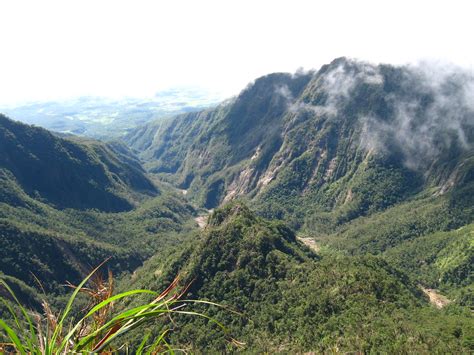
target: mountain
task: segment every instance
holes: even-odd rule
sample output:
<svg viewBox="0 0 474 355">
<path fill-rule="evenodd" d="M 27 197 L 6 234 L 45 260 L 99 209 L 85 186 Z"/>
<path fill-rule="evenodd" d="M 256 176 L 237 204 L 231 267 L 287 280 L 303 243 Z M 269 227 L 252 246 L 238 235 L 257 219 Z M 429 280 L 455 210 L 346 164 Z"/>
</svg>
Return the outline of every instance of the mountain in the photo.
<svg viewBox="0 0 474 355">
<path fill-rule="evenodd" d="M 186 191 L 186 196 L 199 205 L 211 209 L 235 199 L 243 199 L 260 216 L 284 221 L 301 235 L 311 239 L 319 246 L 348 255 L 376 254 L 395 264 L 425 288 L 440 288 L 452 298 L 465 305 L 473 305 L 474 284 L 468 275 L 472 274 L 472 234 L 457 232 L 460 227 L 469 230 L 474 218 L 474 107 L 472 102 L 474 82 L 472 75 L 460 69 L 413 66 L 374 65 L 345 58 L 339 58 L 315 72 L 290 74 L 276 73 L 259 78 L 236 97 L 212 109 L 180 115 L 166 121 L 154 122 L 139 128 L 124 137 L 124 141 L 141 156 L 148 171 Z"/>
<path fill-rule="evenodd" d="M 116 138 L 122 136 L 130 130 L 156 119 L 180 113 L 198 110 L 215 105 L 222 99 L 219 95 L 201 89 L 191 88 L 161 90 L 153 96 L 148 98 L 134 98 L 110 99 L 98 97 L 83 97 L 60 101 L 34 102 L 0 107 L 0 112 L 13 118 L 29 124 L 33 124 L 56 132 L 72 134 L 97 138 Z"/>
<path fill-rule="evenodd" d="M 76 284 L 95 266 L 110 257 L 109 266 L 117 275 L 133 271 L 158 250 L 181 242 L 184 237 L 177 234 L 193 227 L 192 215 L 196 212 L 183 198 L 173 193 L 165 186 L 158 187 L 147 177 L 138 160 L 123 144 L 116 142 L 106 143 L 74 137 L 61 138 L 44 129 L 23 124 L 0 115 L 0 238 L 2 245 L 0 249 L 0 276 L 14 285 L 22 299 L 28 299 L 35 306 L 39 306 L 38 291 L 42 289 L 53 295 L 65 292 L 64 284 L 68 281 Z"/>
<path fill-rule="evenodd" d="M 157 122 L 138 129 L 125 137 L 126 144 L 140 151 L 149 171 L 155 173 L 170 173 L 175 174 L 181 187 L 185 189 L 189 188 L 192 196 L 199 188 L 200 200 L 208 209 L 214 207 L 224 199 L 223 193 L 225 189 L 223 177 L 236 180 L 236 171 L 243 162 L 255 155 L 255 149 L 261 144 L 264 150 L 260 153 L 262 165 L 268 160 L 281 143 L 282 117 L 287 109 L 287 101 L 274 90 L 284 85 L 287 90 L 293 90 L 297 95 L 303 89 L 310 79 L 310 74 L 294 78 L 287 74 L 273 74 L 258 80 L 238 97 L 213 109 L 183 115 L 167 122 Z"/>
<path fill-rule="evenodd" d="M 2 183 L 23 190 L 30 196 L 59 208 L 97 209 L 105 211 L 119 211 L 130 210 L 135 202 L 143 195 L 153 196 L 159 192 L 147 177 L 137 159 L 120 143 L 103 144 L 96 141 L 71 138 L 60 138 L 43 129 L 13 121 L 0 114 L 0 176 Z M 2 196 L 3 201 L 13 202 L 12 196 Z M 13 189 L 2 189 L 3 193 Z"/>
<path fill-rule="evenodd" d="M 385 209 L 428 188 L 435 188 L 437 194 L 443 194 L 455 187 L 472 182 L 473 170 L 474 112 L 468 91 L 474 79 L 463 73 L 454 73 L 432 81 L 420 68 L 375 65 L 339 58 L 315 72 L 291 74 L 272 74 L 258 79 L 236 98 L 213 109 L 178 116 L 166 122 L 151 123 L 132 132 L 124 138 L 127 144 L 139 151 L 150 172 L 159 174 L 183 189 L 196 201 L 208 209 L 238 197 L 252 198 L 268 216 L 293 220 L 293 226 L 300 227 L 313 214 L 339 211 L 338 220 L 344 221 Z"/>
<path fill-rule="evenodd" d="M 119 143 L 80 138 L 18 123 L 0 115 L 0 252 L 0 277 L 11 283 L 24 302 L 39 310 L 42 287 L 53 308 L 64 305 L 65 281 L 76 283 L 94 266 L 110 256 L 108 267 L 117 277 L 117 291 L 147 288 L 162 292 L 179 275 L 184 298 L 220 303 L 223 308 L 204 303 L 188 303 L 229 328 L 227 333 L 207 319 L 182 314 L 145 324 L 119 341 L 136 350 L 144 334 L 159 335 L 166 326 L 175 330 L 166 334 L 167 342 L 194 353 L 237 352 L 229 341 L 231 336 L 245 343 L 243 351 L 269 353 L 285 352 L 430 353 L 470 353 L 474 348 L 472 311 L 474 303 L 473 259 L 474 255 L 474 107 L 472 103 L 474 78 L 461 70 L 431 71 L 426 67 L 374 65 L 342 57 L 314 72 L 276 73 L 259 78 L 236 97 L 211 108 L 154 121 L 129 131 Z M 136 293 L 132 301 L 116 300 L 115 307 L 143 305 L 146 297 Z"/>
<path fill-rule="evenodd" d="M 182 276 L 182 285 L 190 285 L 185 298 L 211 300 L 238 311 L 240 315 L 233 313 L 228 309 L 202 309 L 230 329 L 228 335 L 246 342 L 244 349 L 254 352 L 317 352 L 340 351 L 404 353 L 422 352 L 426 350 L 444 352 L 464 352 L 469 345 L 470 313 L 461 311 L 455 316 L 431 310 L 422 292 L 405 276 L 382 259 L 371 256 L 349 257 L 330 255 L 319 257 L 298 241 L 293 232 L 280 222 L 271 222 L 256 216 L 242 203 L 232 203 L 213 212 L 203 233 L 193 239 L 188 247 L 167 258 L 159 257 L 152 258 L 125 283 L 127 287 L 161 289 L 171 282 L 178 273 Z M 232 345 L 226 342 L 221 330 L 205 320 L 175 316 L 172 325 L 175 330 L 170 337 L 173 343 L 193 352 L 233 351 Z M 162 332 L 162 325 L 149 325 L 149 331 Z M 457 338 L 451 335 L 457 326 L 462 336 Z"/>
</svg>

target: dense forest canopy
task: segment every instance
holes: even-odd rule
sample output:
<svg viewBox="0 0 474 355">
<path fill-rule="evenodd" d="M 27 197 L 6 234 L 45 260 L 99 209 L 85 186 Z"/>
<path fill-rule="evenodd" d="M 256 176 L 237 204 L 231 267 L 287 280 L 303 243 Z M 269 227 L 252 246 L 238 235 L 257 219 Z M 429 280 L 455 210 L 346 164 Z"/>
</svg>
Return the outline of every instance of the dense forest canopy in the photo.
<svg viewBox="0 0 474 355">
<path fill-rule="evenodd" d="M 121 141 L 105 141 L 54 134 L 42 128 L 21 124 L 0 114 L 0 275 L 27 306 L 40 313 L 44 297 L 56 311 L 65 305 L 66 281 L 76 284 L 96 265 L 108 258 L 107 266 L 117 278 L 117 290 L 141 289 L 164 290 L 179 274 L 185 297 L 218 303 L 225 308 L 199 304 L 196 308 L 225 325 L 231 335 L 244 343 L 243 352 L 297 352 L 468 353 L 474 351 L 474 276 L 474 133 L 473 76 L 460 70 L 438 73 L 423 67 L 376 65 L 340 57 L 317 71 L 269 74 L 254 81 L 237 96 L 215 107 L 162 119 L 129 130 Z M 167 334 L 167 341 L 196 353 L 239 350 L 223 338 L 221 328 L 207 319 L 179 315 L 146 323 L 142 329 L 127 334 L 122 341 L 136 351 L 145 330 L 151 343 L 168 326 L 176 330 Z M 116 307 L 137 306 L 149 300 L 141 296 L 134 301 L 118 301 Z M 74 312 L 79 312 L 88 301 L 80 298 Z M 1 306 L 1 317 L 7 319 L 6 307 Z M 0 288 L 0 297 L 13 301 Z"/>
</svg>

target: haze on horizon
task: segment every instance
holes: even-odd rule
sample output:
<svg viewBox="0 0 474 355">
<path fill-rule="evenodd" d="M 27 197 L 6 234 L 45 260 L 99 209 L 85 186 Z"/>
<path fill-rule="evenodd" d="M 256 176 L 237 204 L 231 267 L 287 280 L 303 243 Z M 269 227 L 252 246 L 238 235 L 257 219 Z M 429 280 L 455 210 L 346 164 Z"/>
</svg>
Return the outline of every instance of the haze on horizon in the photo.
<svg viewBox="0 0 474 355">
<path fill-rule="evenodd" d="M 469 1 L 333 1 L 329 2 L 317 1 L 176 1 L 170 2 L 138 0 L 131 1 L 87 0 L 72 2 L 52 0 L 38 1 L 19 0 L 0 2 L 0 42 L 2 46 L 0 61 L 0 104 L 12 104 L 29 101 L 54 100 L 83 96 L 121 97 L 126 96 L 148 97 L 160 90 L 172 87 L 198 87 L 218 93 L 224 97 L 235 95 L 250 82 L 261 75 L 278 71 L 293 72 L 301 67 L 308 69 L 317 68 L 337 57 L 346 56 L 374 62 L 384 62 L 396 64 L 413 63 L 423 60 L 454 63 L 472 70 L 474 61 L 474 50 L 470 44 L 474 26 L 470 17 L 472 13 Z"/>
</svg>

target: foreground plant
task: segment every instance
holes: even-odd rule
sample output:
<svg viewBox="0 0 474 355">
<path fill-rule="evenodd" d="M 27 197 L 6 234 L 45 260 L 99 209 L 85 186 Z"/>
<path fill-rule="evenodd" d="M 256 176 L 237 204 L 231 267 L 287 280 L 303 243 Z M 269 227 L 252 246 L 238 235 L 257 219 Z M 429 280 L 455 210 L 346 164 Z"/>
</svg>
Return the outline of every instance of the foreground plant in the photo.
<svg viewBox="0 0 474 355">
<path fill-rule="evenodd" d="M 175 314 L 184 314 L 194 316 L 203 317 L 215 324 L 227 335 L 228 331 L 223 325 L 214 319 L 202 313 L 185 310 L 186 305 L 198 303 L 222 307 L 215 303 L 206 301 L 181 299 L 187 289 L 178 291 L 178 277 L 160 294 L 154 291 L 142 289 L 133 290 L 113 295 L 113 279 L 110 271 L 107 283 L 100 277 L 92 278 L 103 263 L 96 268 L 77 286 L 70 285 L 74 290 L 63 311 L 56 316 L 51 310 L 47 302 L 43 301 L 44 316 L 27 310 L 22 305 L 12 290 L 4 281 L 0 279 L 0 284 L 6 289 L 21 312 L 20 318 L 6 299 L 0 298 L 13 318 L 13 324 L 9 324 L 4 320 L 0 319 L 0 326 L 6 334 L 11 343 L 0 344 L 0 353 L 14 351 L 23 354 L 62 354 L 67 353 L 114 352 L 126 347 L 115 340 L 122 335 L 141 326 L 147 322 L 158 318 Z M 136 354 L 153 354 L 165 351 L 173 353 L 174 351 L 166 341 L 165 336 L 171 329 L 164 329 L 161 333 L 151 344 L 150 334 L 145 335 L 135 351 Z M 155 297 L 152 302 L 121 311 L 113 315 L 113 305 L 115 301 L 143 294 L 154 295 Z M 86 309 L 82 318 L 78 320 L 71 315 L 72 306 L 80 291 L 90 296 L 91 303 Z M 89 280 L 93 287 L 84 287 Z M 233 339 L 229 338 L 236 345 L 242 345 Z"/>
</svg>

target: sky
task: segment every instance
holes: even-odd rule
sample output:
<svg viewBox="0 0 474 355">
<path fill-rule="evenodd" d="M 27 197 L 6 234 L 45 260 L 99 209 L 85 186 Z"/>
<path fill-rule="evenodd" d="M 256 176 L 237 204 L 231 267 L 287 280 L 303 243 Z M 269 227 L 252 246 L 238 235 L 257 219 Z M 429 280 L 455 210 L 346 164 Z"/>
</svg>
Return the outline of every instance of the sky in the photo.
<svg viewBox="0 0 474 355">
<path fill-rule="evenodd" d="M 0 104 L 16 104 L 29 101 L 63 99 L 80 96 L 97 96 L 118 97 L 127 96 L 146 97 L 169 87 L 197 87 L 219 93 L 224 97 L 235 95 L 255 78 L 273 72 L 295 72 L 298 68 L 315 69 L 337 57 L 345 56 L 377 63 L 405 64 L 423 60 L 453 63 L 473 70 L 474 58 L 472 8 L 471 1 L 400 1 L 334 0 L 328 1 L 228 0 L 224 1 L 142 0 L 106 0 L 14 1 L 2 0 L 0 4 Z"/>
</svg>

